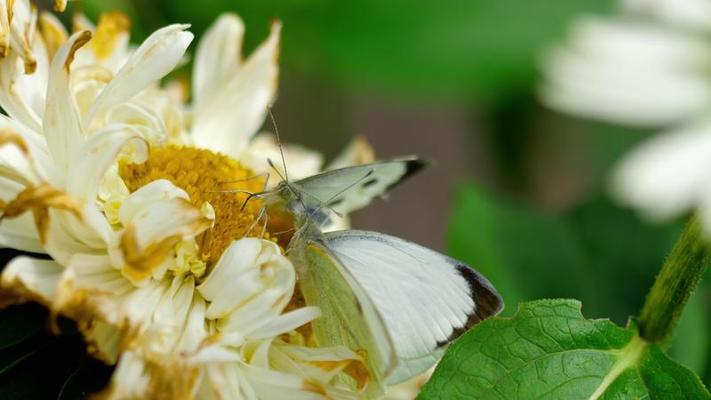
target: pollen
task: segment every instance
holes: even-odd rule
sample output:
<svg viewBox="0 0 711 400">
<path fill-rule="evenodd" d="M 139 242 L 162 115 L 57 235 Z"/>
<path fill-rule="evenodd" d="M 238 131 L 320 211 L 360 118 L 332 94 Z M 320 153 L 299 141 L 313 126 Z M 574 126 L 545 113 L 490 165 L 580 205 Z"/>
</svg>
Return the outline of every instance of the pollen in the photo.
<svg viewBox="0 0 711 400">
<path fill-rule="evenodd" d="M 169 145 L 170 146 L 151 148 L 148 159 L 142 164 L 120 163 L 119 172 L 128 188 L 132 192 L 155 180 L 166 179 L 187 192 L 193 205 L 199 208 L 204 208 L 207 202 L 214 210 L 215 218 L 213 227 L 197 238 L 201 258 L 209 264 L 216 262 L 232 241 L 247 236 L 258 236 L 262 234 L 262 224 L 260 214 L 262 207 L 262 200 L 255 198 L 250 199 L 243 208 L 248 196 L 247 192 L 255 193 L 264 190 L 265 179 L 227 156 L 198 148 Z M 265 232 L 265 238 L 269 239 L 269 234 Z"/>
</svg>

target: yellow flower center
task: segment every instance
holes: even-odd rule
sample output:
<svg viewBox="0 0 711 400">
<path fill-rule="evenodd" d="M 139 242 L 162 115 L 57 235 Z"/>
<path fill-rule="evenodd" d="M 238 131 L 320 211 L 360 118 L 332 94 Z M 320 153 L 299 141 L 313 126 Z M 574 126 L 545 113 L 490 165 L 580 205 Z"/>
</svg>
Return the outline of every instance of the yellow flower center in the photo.
<svg viewBox="0 0 711 400">
<path fill-rule="evenodd" d="M 207 202 L 214 209 L 215 219 L 213 227 L 196 239 L 200 249 L 200 256 L 206 262 L 215 263 L 232 241 L 247 236 L 261 236 L 263 219 L 258 221 L 262 203 L 261 199 L 253 198 L 242 208 L 248 196 L 245 192 L 258 192 L 264 189 L 265 180 L 229 157 L 198 148 L 169 145 L 151 148 L 147 161 L 140 164 L 120 163 L 119 172 L 130 192 L 132 192 L 157 179 L 166 179 L 187 192 L 193 205 L 202 209 Z M 265 232 L 265 238 L 269 238 L 269 234 Z"/>
</svg>

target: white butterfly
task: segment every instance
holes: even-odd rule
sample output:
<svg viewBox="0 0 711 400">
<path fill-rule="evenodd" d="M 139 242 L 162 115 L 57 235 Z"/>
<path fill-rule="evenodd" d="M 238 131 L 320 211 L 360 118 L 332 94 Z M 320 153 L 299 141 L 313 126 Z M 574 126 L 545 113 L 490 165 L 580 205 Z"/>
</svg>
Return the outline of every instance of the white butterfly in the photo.
<svg viewBox="0 0 711 400">
<path fill-rule="evenodd" d="M 351 230 L 323 233 L 320 228 L 329 221 L 329 210 L 344 214 L 362 207 L 424 166 L 424 162 L 415 158 L 403 158 L 330 171 L 294 182 L 283 181 L 267 199 L 268 207 L 283 206 L 293 215 L 297 229 L 290 243 L 288 253 L 298 272 L 300 289 L 307 304 L 320 306 L 323 315 L 313 322 L 314 333 L 321 346 L 344 345 L 362 354 L 370 375 L 367 395 L 373 397 L 383 392 L 383 386 L 405 381 L 427 370 L 439 360 L 447 344 L 478 322 L 499 312 L 503 307 L 502 299 L 487 279 L 465 264 L 421 246 L 392 236 L 374 232 Z"/>
</svg>

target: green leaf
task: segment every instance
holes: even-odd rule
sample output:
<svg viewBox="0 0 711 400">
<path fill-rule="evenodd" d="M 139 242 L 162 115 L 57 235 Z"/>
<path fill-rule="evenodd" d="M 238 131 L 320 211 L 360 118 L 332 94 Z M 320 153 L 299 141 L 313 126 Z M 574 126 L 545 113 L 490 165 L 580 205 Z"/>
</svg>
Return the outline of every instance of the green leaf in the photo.
<svg viewBox="0 0 711 400">
<path fill-rule="evenodd" d="M 461 185 L 456 195 L 454 210 L 448 234 L 449 254 L 468 263 L 481 272 L 497 287 L 507 305 L 505 312 L 509 315 L 514 312 L 518 303 L 527 299 L 550 297 L 585 297 L 589 282 L 583 250 L 575 238 L 574 232 L 564 222 L 552 215 L 546 215 L 524 206 L 507 202 L 473 185 Z"/>
<path fill-rule="evenodd" d="M 421 392 L 419 399 L 617 399 L 640 398 L 663 399 L 710 399 L 710 395 L 697 376 L 687 369 L 669 359 L 657 345 L 647 343 L 638 337 L 633 323 L 626 328 L 619 327 L 608 320 L 589 320 L 582 317 L 580 301 L 555 299 L 538 301 L 522 304 L 513 318 L 492 318 L 483 322 L 452 345 Z"/>
</svg>

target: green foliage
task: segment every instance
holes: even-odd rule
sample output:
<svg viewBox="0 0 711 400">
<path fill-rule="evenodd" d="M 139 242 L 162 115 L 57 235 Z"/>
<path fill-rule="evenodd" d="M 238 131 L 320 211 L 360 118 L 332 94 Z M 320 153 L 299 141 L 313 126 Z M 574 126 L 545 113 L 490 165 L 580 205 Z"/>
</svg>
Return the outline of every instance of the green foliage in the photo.
<svg viewBox="0 0 711 400">
<path fill-rule="evenodd" d="M 458 189 L 448 235 L 449 250 L 452 255 L 469 263 L 489 277 L 504 295 L 507 304 L 515 309 L 518 301 L 549 297 L 573 297 L 581 299 L 590 313 L 596 316 L 611 316 L 619 322 L 638 311 L 657 270 L 671 246 L 679 230 L 677 226 L 655 227 L 642 223 L 631 211 L 618 208 L 605 199 L 598 199 L 582 205 L 562 215 L 547 214 L 522 204 L 488 192 L 472 184 L 462 184 Z"/>
<path fill-rule="evenodd" d="M 541 300 L 523 304 L 513 318 L 493 318 L 483 322 L 452 345 L 421 394 L 419 399 L 534 399 L 614 399 L 641 398 L 664 399 L 707 399 L 711 397 L 698 378 L 692 372 L 669 359 L 657 345 L 647 343 L 640 339 L 633 324 L 621 329 L 608 320 L 586 320 L 581 313 L 581 303 L 570 300 Z"/>
<path fill-rule="evenodd" d="M 486 275 L 503 295 L 507 308 L 503 315 L 512 315 L 519 302 L 541 298 L 569 297 L 582 300 L 588 314 L 597 317 L 609 317 L 621 324 L 631 315 L 637 314 L 641 308 L 648 290 L 680 230 L 678 225 L 664 226 L 653 226 L 643 223 L 629 210 L 618 208 L 605 199 L 598 199 L 579 206 L 561 215 L 548 214 L 486 191 L 471 184 L 462 184 L 458 190 L 448 235 L 449 253 L 468 263 Z M 709 342 L 711 338 L 711 311 L 703 300 L 711 291 L 702 286 L 685 311 L 678 329 L 670 345 L 670 353 L 683 364 L 703 375 L 709 368 Z"/>
<path fill-rule="evenodd" d="M 199 33 L 224 11 L 237 11 L 247 23 L 247 38 L 251 47 L 264 37 L 270 20 L 277 18 L 284 20 L 283 54 L 285 63 L 313 76 L 327 76 L 333 81 L 353 87 L 379 87 L 400 92 L 463 97 L 495 101 L 529 89 L 536 76 L 536 65 L 539 52 L 561 35 L 570 20 L 581 13 L 604 12 L 611 8 L 613 0 L 538 0 L 522 2 L 517 0 L 477 0 L 464 2 L 453 0 L 413 3 L 405 0 L 385 1 L 348 0 L 335 2 L 319 0 L 284 1 L 243 0 L 238 2 L 226 0 L 204 0 L 198 4 L 190 0 L 164 0 L 153 2 L 113 0 L 107 5 L 105 1 L 87 0 L 75 4 L 93 16 L 100 10 L 118 8 L 130 13 L 144 36 L 147 30 L 169 22 L 189 22 Z"/>
</svg>

